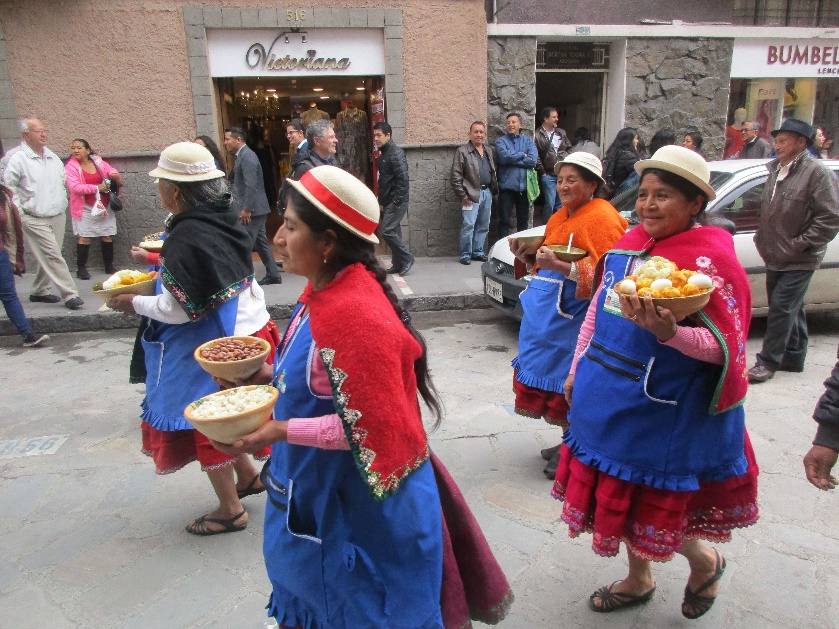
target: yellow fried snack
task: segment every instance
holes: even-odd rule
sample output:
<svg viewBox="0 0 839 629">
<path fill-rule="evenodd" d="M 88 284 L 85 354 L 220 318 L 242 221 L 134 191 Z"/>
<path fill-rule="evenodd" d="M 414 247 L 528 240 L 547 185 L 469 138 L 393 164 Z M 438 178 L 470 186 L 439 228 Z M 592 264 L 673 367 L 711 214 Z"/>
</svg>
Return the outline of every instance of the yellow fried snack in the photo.
<svg viewBox="0 0 839 629">
<path fill-rule="evenodd" d="M 635 280 L 637 288 L 640 290 L 642 288 L 649 288 L 654 280 L 648 277 L 640 277 Z"/>
<path fill-rule="evenodd" d="M 687 269 L 680 269 L 672 262 L 660 256 L 653 256 L 638 267 L 634 274 L 625 278 L 635 282 L 637 294 L 642 297 L 648 295 L 654 298 L 675 298 L 693 296 L 711 290 L 711 279 L 700 272 Z M 698 287 L 689 281 L 693 275 L 704 281 Z M 652 289 L 652 284 L 656 282 L 656 288 Z M 709 287 L 700 287 L 703 283 Z"/>
<path fill-rule="evenodd" d="M 681 296 L 686 296 L 684 297 L 700 294 L 703 290 L 692 284 L 686 284 L 680 288 Z"/>
<path fill-rule="evenodd" d="M 654 292 L 648 287 L 641 287 L 643 288 L 638 288 L 637 293 L 639 297 L 643 297 L 647 295 L 654 296 L 652 293 Z"/>
<path fill-rule="evenodd" d="M 670 287 L 666 288 L 652 291 L 652 296 L 655 298 L 674 298 L 683 296 L 679 289 L 675 287 Z"/>
</svg>

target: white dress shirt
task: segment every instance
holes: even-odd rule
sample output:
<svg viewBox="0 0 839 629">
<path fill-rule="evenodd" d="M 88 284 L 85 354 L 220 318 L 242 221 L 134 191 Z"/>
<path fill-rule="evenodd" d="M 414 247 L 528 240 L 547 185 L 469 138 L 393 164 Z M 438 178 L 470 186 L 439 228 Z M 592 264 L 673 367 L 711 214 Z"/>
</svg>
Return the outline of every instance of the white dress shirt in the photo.
<svg viewBox="0 0 839 629">
<path fill-rule="evenodd" d="M 44 148 L 44 155 L 40 156 L 25 142 L 20 145 L 19 150 L 12 155 L 3 173 L 3 182 L 12 190 L 14 203 L 20 211 L 30 216 L 47 218 L 56 216 L 66 211 L 68 204 L 64 165 L 60 158 L 48 148 Z"/>
</svg>

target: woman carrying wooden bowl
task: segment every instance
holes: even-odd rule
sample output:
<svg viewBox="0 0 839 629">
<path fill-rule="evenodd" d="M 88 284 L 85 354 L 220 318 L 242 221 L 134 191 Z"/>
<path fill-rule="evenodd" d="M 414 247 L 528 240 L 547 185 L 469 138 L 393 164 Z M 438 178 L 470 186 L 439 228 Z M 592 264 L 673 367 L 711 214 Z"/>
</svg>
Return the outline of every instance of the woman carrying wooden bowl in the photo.
<svg viewBox="0 0 839 629">
<path fill-rule="evenodd" d="M 745 347 L 750 319 L 751 296 L 747 276 L 736 257 L 732 236 L 721 228 L 697 224 L 697 220 L 714 194 L 707 165 L 701 156 L 683 147 L 665 146 L 635 167 L 641 178 L 636 210 L 642 223 L 626 234 L 604 258 L 596 279 L 597 288 L 580 334 L 571 373 L 565 385 L 571 412 L 552 494 L 564 502 L 562 517 L 573 537 L 591 530 L 593 551 L 602 556 L 616 556 L 623 540 L 629 557 L 628 577 L 592 593 L 588 605 L 596 612 L 609 612 L 650 601 L 656 588 L 650 562 L 671 560 L 676 552 L 687 558 L 690 568 L 680 612 L 689 619 L 698 618 L 712 607 L 726 562 L 716 550 L 700 541 L 727 542 L 733 529 L 757 522 L 757 467 L 745 428 L 743 406 L 748 382 Z M 651 297 L 617 295 L 614 286 L 651 256 L 662 256 L 683 269 L 699 271 L 712 278 L 715 288 L 705 309 L 678 322 L 669 310 L 655 306 Z"/>
<path fill-rule="evenodd" d="M 605 198 L 606 192 L 600 159 L 589 153 L 576 151 L 556 165 L 558 195 L 562 205 L 551 217 L 546 226 L 544 242 L 535 254 L 528 253 L 528 247 L 512 238 L 509 245 L 517 259 L 517 270 L 524 271 L 524 266 L 533 267 L 532 278 L 520 297 L 523 314 L 519 338 L 518 355 L 513 362 L 514 371 L 515 411 L 520 415 L 536 418 L 544 417 L 546 423 L 566 427 L 568 407 L 563 392 L 563 385 L 570 368 L 578 334 L 591 298 L 592 281 L 598 260 L 625 233 L 627 222 Z M 586 257 L 573 263 L 560 260 L 550 246 L 568 244 L 573 233 L 572 245 L 586 251 Z M 541 451 L 548 463 L 544 472 L 552 481 L 557 466 L 559 445 Z"/>
</svg>

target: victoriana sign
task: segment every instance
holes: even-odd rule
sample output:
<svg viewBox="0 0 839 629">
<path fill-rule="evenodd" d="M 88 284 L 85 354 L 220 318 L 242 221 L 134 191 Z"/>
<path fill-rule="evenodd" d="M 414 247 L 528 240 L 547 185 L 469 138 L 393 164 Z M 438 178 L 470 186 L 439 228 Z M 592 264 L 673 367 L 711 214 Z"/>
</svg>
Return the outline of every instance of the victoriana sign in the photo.
<svg viewBox="0 0 839 629">
<path fill-rule="evenodd" d="M 732 61 L 731 78 L 761 78 L 766 77 L 787 78 L 835 76 L 839 75 L 839 40 L 820 39 L 802 40 L 764 39 L 752 40 L 735 40 Z"/>
<path fill-rule="evenodd" d="M 334 73 L 349 75 L 384 75 L 384 46 L 383 31 L 379 29 L 311 29 L 304 33 L 270 29 L 207 29 L 208 58 L 211 77 L 264 76 L 279 74 L 286 76 L 302 76 Z"/>
</svg>

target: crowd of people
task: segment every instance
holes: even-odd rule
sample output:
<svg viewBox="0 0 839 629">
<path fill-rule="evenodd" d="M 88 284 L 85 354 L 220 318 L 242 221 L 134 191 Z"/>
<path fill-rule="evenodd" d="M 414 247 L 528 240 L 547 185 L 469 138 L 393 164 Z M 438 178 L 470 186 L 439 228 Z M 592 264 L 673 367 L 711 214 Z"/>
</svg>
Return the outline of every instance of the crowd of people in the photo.
<svg viewBox="0 0 839 629">
<path fill-rule="evenodd" d="M 136 260 L 159 267 L 154 296 L 126 293 L 110 297 L 109 308 L 141 317 L 129 375 L 146 386 L 140 419 L 142 448 L 160 474 L 172 473 L 197 460 L 216 493 L 218 506 L 185 525 L 189 534 L 207 536 L 244 531 L 250 519 L 242 500 L 267 494 L 263 552 L 272 590 L 267 612 L 283 627 L 463 627 L 472 619 L 496 625 L 514 602 L 509 584 L 455 482 L 429 447 L 421 403 L 439 425 L 443 411 L 429 368 L 425 342 L 388 282 L 388 273 L 408 274 L 414 262 L 398 227 L 409 203 L 407 162 L 386 121 L 373 125 L 373 139 L 380 151 L 378 197 L 354 175 L 333 165 L 337 140 L 330 120 L 286 126 L 300 155 L 277 197 L 284 219 L 273 239 L 284 269 L 308 282 L 282 335 L 267 312 L 262 284 L 277 283 L 278 271 L 264 228 L 270 208 L 260 159 L 239 127 L 225 128 L 224 147 L 236 159 L 229 182 L 218 149 L 208 136 L 163 149 L 152 176 L 167 217 L 160 256 L 133 251 Z M 748 368 L 746 345 L 751 315 L 751 291 L 730 232 L 707 222 L 704 210 L 715 197 L 699 134 L 660 130 L 651 140 L 649 157 L 636 129 L 622 129 L 601 162 L 585 129 L 568 138 L 553 108 L 545 109 L 535 141 L 523 133 L 520 114 L 506 116 L 506 134 L 488 146 L 484 121 L 471 123 L 468 142 L 455 152 L 450 182 L 464 212 L 458 253 L 461 264 L 483 260 L 493 197 L 498 194 L 503 234 L 508 237 L 514 208 L 518 229 L 527 227 L 534 196 L 544 196 L 545 235 L 536 245 L 521 237 L 508 238 L 517 276 L 529 275 L 513 375 L 516 412 L 563 428 L 562 442 L 541 452 L 570 537 L 592 532 L 592 551 L 607 558 L 627 550 L 627 577 L 594 590 L 587 604 L 603 614 L 649 603 L 657 590 L 651 564 L 684 555 L 689 566 L 680 613 L 692 620 L 712 609 L 727 562 L 715 545 L 730 541 L 733 530 L 758 522 L 758 467 L 749 439 L 743 406 L 748 385 L 769 381 L 777 370 L 802 371 L 808 336 L 802 303 L 810 279 L 839 228 L 839 193 L 832 174 L 810 153 L 818 135 L 806 122 L 790 119 L 772 133 L 774 144 L 756 237 L 757 249 L 768 265 L 769 321 L 756 366 Z M 81 278 L 91 238 L 101 237 L 105 265 L 114 264 L 109 194 L 122 176 L 78 138 L 65 164 L 48 149 L 41 120 L 23 120 L 23 144 L 6 160 L 0 197 L 0 296 L 27 347 L 47 340 L 31 330 L 14 290 L 14 275 L 22 273 L 24 238 L 40 264 L 30 301 L 82 305 L 60 251 L 68 194 Z M 232 444 L 214 442 L 195 430 L 182 413 L 187 404 L 218 389 L 267 383 L 280 391 L 270 422 Z M 618 290 L 618 284 L 653 259 L 709 276 L 715 289 L 701 311 L 685 316 L 656 305 L 650 296 Z M 233 382 L 211 378 L 191 356 L 207 340 L 234 335 L 261 338 L 271 347 L 265 362 L 251 378 Z M 807 479 L 819 489 L 833 489 L 839 438 L 839 362 L 816 409 L 817 436 L 804 460 Z M 631 229 L 608 200 L 628 182 L 638 183 L 638 225 Z M 386 270 L 376 254 L 379 233 L 391 247 L 393 264 Z M 742 120 L 742 152 L 748 150 L 757 124 Z M 267 276 L 256 281 L 251 252 L 260 252 Z M 573 243 L 584 255 L 572 262 L 558 254 Z M 267 462 L 259 473 L 250 456 Z M 47 292 L 51 281 L 63 297 Z"/>
</svg>

